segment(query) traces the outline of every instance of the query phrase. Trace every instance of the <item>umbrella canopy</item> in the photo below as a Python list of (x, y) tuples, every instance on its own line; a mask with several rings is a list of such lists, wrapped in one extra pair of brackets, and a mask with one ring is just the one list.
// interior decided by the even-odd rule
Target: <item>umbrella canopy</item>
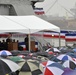
[[(65, 68), (61, 64), (52, 61), (46, 61), (41, 63), (41, 65), (42, 67), (39, 68), (42, 70), (44, 75), (57, 75), (58, 74), (58, 75), (61, 75), (63, 73), (63, 69)], [(43, 68), (42, 67), (43, 67)]]
[(65, 67), (67, 67), (74, 70), (76, 67), (76, 63), (73, 61), (68, 60), (64, 62), (63, 65)]
[(62, 61), (56, 58), (58, 57), (54, 56), (51, 58), (48, 59), (55, 62), (60, 62)]
[(48, 54), (55, 54), (51, 51), (49, 51)]
[(13, 56), (16, 56), (22, 52), (18, 50), (12, 50), (11, 52)]
[(64, 61), (69, 60), (73, 60), (69, 55), (65, 54), (60, 54), (62, 55), (57, 56), (57, 59)]
[(76, 52), (76, 48), (74, 48), (73, 51)]
[(54, 53), (55, 52), (59, 52), (60, 54), (60, 52), (57, 48), (53, 48)]
[(26, 57), (24, 56), (26, 55), (19, 54), (18, 56), (22, 58)]
[[(40, 69), (39, 68), (39, 62), (36, 61), (38, 60), (34, 60), (30, 59), (31, 60), (26, 60), (26, 61), (22, 63), (22, 66), (20, 70), (19, 75), (38, 75), (42, 73)], [(21, 63), (20, 62), (20, 64), (21, 64)]]
[(26, 61), (24, 59), (18, 56), (11, 56), (13, 57), (9, 57), (9, 59), (17, 63), (17, 62)]
[(6, 50), (2, 50), (1, 52), (0, 50), (0, 56), (8, 56), (13, 54), (11, 52)]
[(76, 75), (76, 70), (73, 70), (69, 68), (65, 68), (63, 74), (61, 75)]
[(76, 54), (69, 52), (70, 53), (65, 53), (68, 55), (72, 57), (72, 58), (76, 58)]
[(20, 66), (14, 62), (8, 59), (0, 58), (0, 75), (11, 74), (9, 73), (14, 72), (20, 69)]
[(50, 60), (46, 57), (42, 56), (37, 56), (37, 59), (41, 59), (39, 60), (43, 61)]
[(60, 51), (56, 48), (50, 48), (45, 51), (47, 52), (51, 51), (55, 52), (59, 52), (60, 54)]

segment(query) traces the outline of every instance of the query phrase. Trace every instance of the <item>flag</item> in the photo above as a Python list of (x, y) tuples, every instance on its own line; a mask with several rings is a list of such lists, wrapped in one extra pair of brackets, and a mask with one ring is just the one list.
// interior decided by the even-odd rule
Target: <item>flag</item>
[(34, 10), (35, 14), (40, 15), (41, 15), (45, 14), (43, 8), (34, 8)]
[(76, 41), (76, 34), (66, 34), (65, 40), (70, 42), (71, 41)]
[[(26, 50), (26, 46), (25, 42), (19, 42), (19, 46), (23, 47), (23, 50)], [(35, 50), (38, 50), (38, 42), (35, 42)]]

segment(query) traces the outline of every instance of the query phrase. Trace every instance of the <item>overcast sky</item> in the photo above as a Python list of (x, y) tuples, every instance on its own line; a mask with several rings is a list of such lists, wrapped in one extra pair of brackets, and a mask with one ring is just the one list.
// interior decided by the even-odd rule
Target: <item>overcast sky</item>
[[(53, 16), (56, 16), (59, 15), (59, 16), (66, 16), (67, 14), (68, 16), (72, 16), (73, 13), (70, 11), (71, 8), (75, 7), (76, 0), (44, 0), (44, 2), (40, 2), (35, 4), (36, 7), (43, 7), (44, 10), (46, 14), (46, 15), (53, 15)], [(65, 10), (68, 10), (68, 11)], [(69, 12), (68, 12), (69, 11)], [(70, 12), (70, 13), (69, 12)]]

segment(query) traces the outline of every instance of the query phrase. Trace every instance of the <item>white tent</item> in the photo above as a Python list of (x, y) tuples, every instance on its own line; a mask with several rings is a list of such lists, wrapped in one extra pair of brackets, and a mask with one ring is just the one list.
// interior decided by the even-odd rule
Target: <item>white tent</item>
[(33, 16), (0, 16), (0, 32), (20, 32), (29, 34), (37, 32), (43, 30), (49, 30), (53, 31), (60, 32), (60, 28), (46, 21), (42, 20), (42, 19), (32, 15)]
[(17, 23), (13, 22), (14, 21), (8, 20), (11, 18), (7, 19), (6, 17), (2, 16), (0, 16), (0, 33), (5, 32), (23, 32), (29, 28), (27, 28), (22, 26)]
[[(42, 19), (38, 17), (32, 15), (30, 16), (0, 16), (0, 32), (19, 32), (23, 33), (30, 34), (40, 31), (44, 30), (48, 30), (53, 31), (60, 32), (60, 28)], [(30, 38), (29, 39), (30, 41)], [(29, 43), (30, 43), (30, 42), (29, 41)]]

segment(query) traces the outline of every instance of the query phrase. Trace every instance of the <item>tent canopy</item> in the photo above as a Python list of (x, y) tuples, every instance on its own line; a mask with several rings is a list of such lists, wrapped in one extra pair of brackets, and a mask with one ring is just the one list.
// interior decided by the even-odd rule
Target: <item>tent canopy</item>
[(60, 28), (42, 19), (38, 17), (32, 15), (30, 16), (0, 16), (0, 32), (19, 32), (23, 33), (30, 34), (40, 31), (44, 30), (48, 30), (58, 32), (60, 32)]

